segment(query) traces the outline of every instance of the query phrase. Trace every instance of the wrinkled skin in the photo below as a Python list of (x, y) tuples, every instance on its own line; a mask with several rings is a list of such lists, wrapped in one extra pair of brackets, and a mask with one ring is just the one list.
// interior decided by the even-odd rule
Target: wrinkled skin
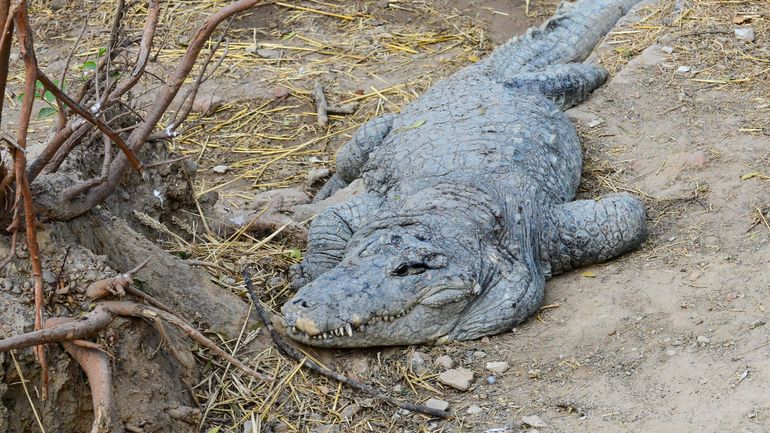
[(488, 58), (438, 83), (400, 113), (381, 116), (362, 126), (337, 155), (337, 171), (315, 199), (323, 199), (357, 178), (363, 178), (368, 192), (322, 211), (310, 227), (308, 251), (302, 263), (292, 270), (293, 282), (300, 290), (282, 307), (292, 339), (323, 347), (357, 347), (412, 344), (471, 339), (506, 331), (536, 311), (542, 302), (545, 280), (553, 274), (609, 259), (639, 246), (645, 235), (645, 213), (641, 201), (627, 194), (612, 195), (597, 201), (572, 201), (580, 179), (582, 157), (577, 133), (562, 111), (582, 101), (608, 77), (600, 67), (580, 63), (613, 25), (637, 0), (585, 0), (560, 6), (556, 16), (540, 27), (501, 46)]

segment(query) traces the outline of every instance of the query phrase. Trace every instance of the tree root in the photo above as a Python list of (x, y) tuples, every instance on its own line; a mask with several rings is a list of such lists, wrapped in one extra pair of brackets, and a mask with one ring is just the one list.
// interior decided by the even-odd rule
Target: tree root
[(359, 382), (339, 373), (320, 365), (301, 353), (291, 345), (287, 344), (274, 328), (268, 314), (262, 306), (256, 295), (249, 273), (244, 270), (243, 275), (246, 287), (255, 309), (264, 325), (268, 330), (279, 351), (284, 355), (298, 362), (304, 362), (303, 365), (313, 371), (321, 375), (346, 384), (357, 390), (361, 391), (376, 398), (384, 401), (394, 406), (414, 412), (422, 413), (431, 416), (436, 417), (447, 418), (451, 416), (448, 412), (441, 410), (435, 409), (422, 405), (407, 403), (393, 398), (366, 384)]
[[(78, 364), (87, 376), (92, 395), (92, 399), (94, 418), (92, 425), (91, 433), (118, 433), (123, 431), (123, 426), (117, 416), (114, 401), (110, 358), (105, 352), (97, 348), (83, 346), (74, 342), (60, 342), (65, 350)], [(55, 329), (60, 326), (72, 323), (68, 318), (52, 318), (45, 321), (45, 328), (50, 329)]]

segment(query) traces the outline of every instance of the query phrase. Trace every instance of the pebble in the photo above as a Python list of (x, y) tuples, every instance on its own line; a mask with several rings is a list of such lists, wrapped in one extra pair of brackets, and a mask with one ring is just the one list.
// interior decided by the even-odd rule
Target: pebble
[(698, 342), (706, 344), (710, 343), (710, 339), (708, 337), (704, 336), (698, 336), (697, 339)]
[(494, 373), (498, 374), (502, 374), (506, 372), (510, 367), (509, 363), (502, 361), (504, 362), (487, 362), (486, 365), (486, 369)]
[(530, 416), (525, 416), (521, 419), (523, 423), (532, 427), (537, 428), (544, 428), (548, 426), (548, 425), (543, 419), (536, 415), (528, 415)]
[(227, 165), (219, 165), (212, 167), (212, 171), (217, 174), (226, 174), (230, 169), (231, 168)]
[(600, 118), (596, 118), (588, 122), (587, 126), (590, 128), (594, 128), (600, 125), (604, 122), (604, 120)]
[(291, 92), (290, 91), (290, 90), (284, 87), (278, 86), (273, 89), (273, 94), (274, 98), (279, 99), (283, 99), (289, 96)]
[(492, 375), (491, 375), (487, 377), (487, 382), (491, 385), (496, 383), (496, 376)]
[(473, 354), (474, 358), (481, 359), (485, 358), (486, 357), (486, 353), (482, 351), (475, 351)]
[(450, 356), (446, 355), (442, 355), (442, 356), (436, 358), (435, 363), (437, 365), (445, 369), (450, 369), (454, 367), (454, 362), (452, 358)]
[(742, 27), (734, 29), (734, 33), (736, 38), (741, 40), (745, 40), (751, 42), (755, 41), (755, 33), (753, 27)]
[(660, 48), (661, 50), (662, 51), (668, 54), (672, 54), (674, 50), (672, 47), (668, 46), (664, 46)]
[(361, 409), (360, 405), (354, 403), (348, 405), (341, 410), (340, 414), (344, 420), (351, 420)]
[(527, 374), (529, 378), (534, 378), (532, 379), (540, 378), (541, 372), (541, 370), (537, 369), (530, 369)]
[(467, 413), (471, 415), (476, 415), (482, 413), (482, 408), (476, 405), (472, 405), (467, 409)]
[(429, 354), (422, 352), (416, 351), (412, 354), (412, 358), (411, 360), (412, 366), (418, 365), (422, 365), (430, 363), (431, 358)]
[(393, 387), (393, 392), (398, 393), (400, 393), (402, 390), (402, 385), (398, 384)]
[(431, 398), (425, 403), (425, 407), (426, 406), (433, 409), (440, 410), (444, 411), (448, 409), (450, 404), (447, 402), (439, 399)]
[(677, 72), (680, 73), (687, 73), (691, 71), (691, 67), (689, 66), (680, 66), (677, 68)]
[(257, 49), (256, 52), (257, 55), (263, 58), (272, 59), (278, 59), (282, 56), (281, 55), (280, 51), (272, 49)]
[(314, 433), (339, 433), (340, 429), (338, 425), (320, 425), (311, 431)]
[(474, 374), (472, 371), (464, 368), (459, 368), (457, 369), (450, 369), (439, 375), (439, 381), (444, 384), (463, 391), (467, 390), (470, 386), (471, 381), (473, 380)]
[(55, 283), (57, 279), (56, 275), (52, 272), (48, 270), (44, 270), (42, 274), (42, 277), (46, 284), (53, 284)]

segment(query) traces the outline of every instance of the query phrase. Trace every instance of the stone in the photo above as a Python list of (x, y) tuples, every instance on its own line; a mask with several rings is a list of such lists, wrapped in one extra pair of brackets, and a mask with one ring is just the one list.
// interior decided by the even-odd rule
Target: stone
[(548, 426), (548, 425), (543, 419), (536, 415), (528, 415), (521, 418), (523, 423), (531, 427), (538, 428), (544, 428)]
[(481, 413), (482, 413), (482, 408), (476, 405), (472, 405), (467, 409), (467, 413), (470, 415), (477, 415)]
[(42, 274), (42, 277), (45, 283), (49, 284), (53, 284), (57, 281), (57, 277), (54, 273), (49, 270), (44, 270)]
[(697, 339), (697, 341), (701, 343), (708, 344), (710, 343), (710, 339), (708, 337), (704, 336), (698, 336)]
[(439, 375), (439, 382), (452, 387), (456, 389), (464, 391), (468, 389), (472, 380), (473, 380), (474, 374), (472, 371), (464, 368), (459, 368), (457, 369), (450, 369)]
[(318, 426), (311, 431), (314, 433), (339, 433), (341, 428), (337, 425), (332, 425), (324, 424)]
[(478, 359), (482, 359), (486, 357), (486, 353), (482, 351), (475, 351), (473, 354), (474, 358)]
[(588, 122), (587, 126), (590, 128), (594, 128), (604, 123), (604, 120), (600, 118), (596, 118)]
[(486, 365), (486, 369), (490, 371), (499, 375), (505, 373), (510, 367), (510, 366), (507, 362), (501, 361), (503, 362), (487, 362)]
[(435, 361), (434, 360), (435, 365), (437, 365), (445, 369), (450, 369), (454, 367), (454, 362), (452, 358), (450, 356), (446, 355), (442, 355), (442, 356), (437, 357)]
[(393, 387), (393, 392), (395, 393), (399, 393), (403, 390), (402, 385), (398, 384)]
[(496, 376), (492, 375), (491, 375), (487, 377), (487, 383), (491, 385), (495, 384), (497, 379), (496, 380)]
[(212, 167), (212, 171), (217, 174), (226, 174), (229, 170), (230, 172), (230, 167), (227, 165), (219, 165)]
[(527, 374), (529, 378), (535, 379), (540, 378), (541, 374), (541, 370), (537, 369), (530, 369)]
[(351, 420), (361, 409), (360, 405), (354, 403), (346, 406), (340, 411), (340, 414), (344, 420)]
[(290, 90), (284, 87), (280, 86), (276, 86), (273, 90), (273, 95), (275, 99), (283, 99), (289, 96), (291, 92)]
[(742, 27), (736, 28), (734, 30), (735, 37), (738, 39), (747, 41), (752, 42), (755, 40), (755, 33), (753, 27)]
[(423, 352), (415, 351), (412, 355), (411, 362), (412, 366), (419, 365), (424, 365), (430, 363), (431, 358), (428, 354)]
[(255, 53), (260, 57), (268, 59), (280, 59), (281, 57), (281, 52), (278, 50), (264, 48), (262, 49), (256, 49)]
[(690, 72), (692, 68), (690, 66), (686, 66), (682, 65), (684, 66), (679, 66), (676, 71), (679, 73), (686, 73)]
[(447, 402), (439, 399), (431, 398), (425, 402), (425, 406), (429, 407), (429, 408), (438, 410), (445, 411), (449, 408), (450, 404)]
[(664, 46), (660, 48), (663, 52), (668, 54), (672, 54), (674, 50), (672, 47), (668, 46)]

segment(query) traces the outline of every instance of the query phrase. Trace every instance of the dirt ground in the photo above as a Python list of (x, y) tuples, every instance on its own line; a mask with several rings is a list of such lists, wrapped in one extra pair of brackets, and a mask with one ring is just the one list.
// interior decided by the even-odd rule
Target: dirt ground
[[(770, 103), (770, 4), (763, 1), (710, 2), (661, 0), (644, 4), (610, 35), (594, 56), (612, 72), (610, 80), (586, 103), (568, 112), (580, 131), (586, 158), (580, 196), (587, 198), (618, 190), (639, 194), (647, 204), (650, 232), (641, 249), (608, 263), (561, 275), (547, 282), (544, 310), (511, 332), (477, 341), (429, 347), (309, 352), (326, 363), (409, 401), (423, 402), (432, 396), (450, 402), (453, 420), (435, 420), (399, 411), (305, 374), (254, 351), (240, 354), (280, 373), (281, 385), (248, 388), (220, 365), (207, 365), (196, 389), (205, 406), (200, 431), (253, 431), (546, 432), (770, 432), (770, 304)], [(225, 73), (204, 87), (204, 97), (215, 98), (222, 108), (196, 119), (202, 126), (173, 143), (183, 152), (201, 154), (199, 192), (216, 190), (228, 206), (244, 206), (261, 190), (300, 184), (308, 169), (332, 166), (333, 152), (359, 123), (381, 111), (396, 111), (435, 81), (488, 52), (491, 47), (543, 20), (555, 8), (555, 2), (532, 1), (527, 16), (524, 1), (478, 0), (417, 2), (404, 0), (356, 5), (379, 22), (360, 30), (370, 40), (391, 42), (391, 57), (372, 51), (369, 59), (346, 62), (347, 56), (361, 55), (358, 39), (344, 46), (336, 18), (277, 7), (262, 7), (235, 25), (234, 60)], [(258, 243), (264, 255), (254, 261), (266, 303), (276, 309), (289, 294), (283, 277), (290, 252), (303, 245), (289, 238), (266, 244), (250, 238), (234, 246), (250, 251)], [(332, 42), (321, 47), (334, 55), (315, 52), (303, 57), (253, 59), (236, 57), (252, 38), (278, 44), (292, 33)], [(314, 79), (322, 79), (334, 101), (368, 94), (354, 116), (334, 118), (331, 130), (317, 129), (309, 94)], [(436, 377), (444, 370), (432, 362), (443, 354), (476, 374), (471, 388), (463, 393), (439, 384)], [(444, 34), (467, 34), (447, 51), (406, 44), (435, 30), (432, 39)], [(308, 2), (296, 4), (341, 14), (348, 12), (336, 3)], [(511, 369), (495, 375), (485, 369), (486, 362), (507, 361)], [(734, 28), (754, 28), (754, 41), (737, 40)], [(234, 280), (218, 275), (217, 284), (241, 295)], [(364, 408), (347, 420), (340, 416), (341, 408), (357, 404)], [(538, 415), (544, 426), (526, 426), (521, 417)], [(256, 426), (250, 418), (274, 404), (268, 416)], [(279, 151), (290, 152), (293, 159), (267, 164)], [(415, 350), (426, 354), (424, 366), (411, 363)], [(231, 169), (225, 176), (210, 171), (219, 164)], [(17, 383), (3, 385), (16, 390), (6, 395), (22, 396)], [(302, 144), (326, 134), (332, 137), (306, 146)], [(272, 48), (287, 56), (291, 49)], [(404, 46), (409, 62), (401, 62)]]

